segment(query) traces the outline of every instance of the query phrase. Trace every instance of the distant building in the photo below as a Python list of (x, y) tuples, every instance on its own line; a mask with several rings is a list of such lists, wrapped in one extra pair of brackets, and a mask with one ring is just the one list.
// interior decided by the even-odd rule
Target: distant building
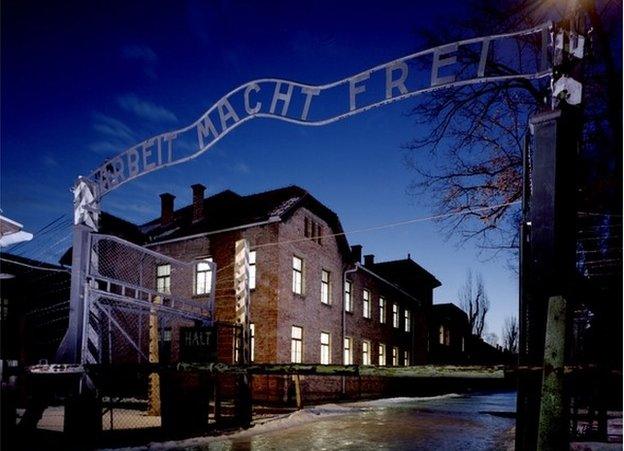
[(450, 303), (433, 304), (430, 323), (430, 332), (432, 339), (430, 343), (430, 354), (432, 363), (443, 364), (458, 364), (467, 362), (469, 358), (470, 354), (468, 347), (471, 342), (471, 333), (467, 314), (460, 308), (454, 304)]
[(430, 359), (432, 363), (439, 364), (494, 364), (511, 363), (513, 359), (512, 355), (503, 351), (500, 347), (490, 345), (481, 338), (472, 334), (467, 313), (453, 303), (433, 304), (430, 322), (430, 333), (431, 337), (430, 348)]

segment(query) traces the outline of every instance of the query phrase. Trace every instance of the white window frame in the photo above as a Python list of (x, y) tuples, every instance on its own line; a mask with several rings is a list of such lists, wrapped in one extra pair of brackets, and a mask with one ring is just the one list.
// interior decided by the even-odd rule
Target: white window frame
[(387, 307), (385, 298), (380, 296), (379, 299), (379, 320), (380, 324), (385, 324), (386, 322), (386, 311)]
[(320, 334), (320, 363), (326, 365), (331, 364), (331, 333), (322, 331)]
[(328, 305), (332, 304), (331, 303), (331, 272), (324, 269), (321, 270), (321, 303)]
[(406, 308), (404, 311), (404, 322), (405, 320), (404, 328), (405, 332), (411, 332), (411, 312), (410, 310)]
[(399, 348), (397, 347), (393, 347), (392, 350), (392, 366), (398, 366), (399, 358)]
[(368, 340), (363, 340), (362, 343), (362, 365), (366, 365), (367, 366), (371, 365), (371, 342)]
[(378, 348), (378, 366), (386, 366), (387, 362), (386, 353), (386, 345), (383, 343), (379, 343)]
[(291, 363), (302, 363), (303, 357), (303, 327), (293, 325), (291, 328)]
[(344, 291), (344, 295), (345, 311), (348, 312), (352, 312), (353, 310), (352, 293), (353, 289), (353, 285), (351, 281), (346, 281), (345, 284)]
[(257, 271), (256, 260), (257, 262), (257, 251), (250, 251), (249, 254), (249, 289), (253, 291), (256, 287)]
[(303, 279), (304, 261), (301, 257), (293, 256), (292, 261), (292, 292), (296, 294), (303, 295)]
[[(157, 266), (156, 271), (156, 290), (161, 293), (170, 294), (171, 292), (171, 264), (162, 264)], [(164, 270), (166, 267), (166, 273), (165, 273), (160, 269)]]
[(255, 361), (255, 326), (254, 322), (249, 324), (250, 338), (250, 360), (251, 362)]
[[(194, 295), (209, 295), (212, 288), (212, 279), (213, 275), (211, 265), (206, 263), (214, 261), (211, 257), (207, 257), (196, 262), (195, 266), (194, 289)], [(200, 289), (200, 277), (203, 277), (203, 287), (204, 288)], [(200, 269), (200, 265), (206, 265), (208, 269)]]
[(392, 306), (392, 313), (393, 327), (395, 328), (399, 328), (399, 307), (397, 303), (393, 303)]
[(352, 337), (345, 337), (344, 340), (343, 365), (352, 365), (353, 363), (353, 341)]
[(362, 296), (362, 305), (363, 311), (362, 313), (364, 318), (370, 319), (371, 317), (371, 295), (369, 290), (367, 289), (363, 289)]

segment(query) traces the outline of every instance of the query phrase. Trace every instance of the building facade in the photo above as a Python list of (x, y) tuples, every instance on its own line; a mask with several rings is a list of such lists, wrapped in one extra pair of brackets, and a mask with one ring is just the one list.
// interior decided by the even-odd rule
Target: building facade
[[(203, 185), (193, 185), (193, 203), (175, 210), (173, 196), (167, 193), (161, 195), (161, 216), (138, 227), (142, 235), (142, 244), (155, 251), (186, 261), (197, 261), (192, 297), (200, 300), (207, 297), (211, 279), (216, 276), (215, 317), (220, 324), (235, 322), (234, 256), (236, 240), (246, 239), (250, 246), (250, 267), (252, 342), (252, 361), (259, 363), (302, 363), (376, 365), (394, 366), (426, 363), (429, 335), (428, 321), (433, 289), (441, 283), (411, 259), (375, 263), (373, 255), (362, 256), (361, 246), (349, 246), (337, 215), (302, 188), (292, 186), (262, 193), (243, 196), (228, 190), (206, 198)], [(307, 399), (321, 398), (341, 393), (384, 390), (382, 382), (346, 381), (340, 377), (321, 379), (307, 376), (303, 383)], [(270, 401), (282, 401), (292, 396), (292, 384), (289, 378), (273, 376), (254, 376), (254, 397)], [(218, 360), (224, 362), (235, 362), (239, 353), (234, 335), (219, 342)], [(168, 330), (165, 338), (171, 342), (168, 354), (176, 359), (178, 330)], [(175, 282), (164, 267), (158, 281), (163, 285)], [(201, 263), (208, 259), (217, 263), (217, 274), (211, 274)]]

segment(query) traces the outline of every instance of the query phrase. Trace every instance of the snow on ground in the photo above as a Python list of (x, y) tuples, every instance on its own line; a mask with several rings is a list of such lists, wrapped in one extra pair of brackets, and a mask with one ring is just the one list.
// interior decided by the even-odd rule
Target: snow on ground
[(220, 441), (247, 437), (285, 429), (328, 418), (334, 416), (347, 414), (379, 407), (389, 406), (403, 403), (462, 397), (458, 393), (428, 397), (408, 397), (386, 398), (375, 400), (363, 401), (341, 404), (330, 403), (306, 408), (292, 413), (255, 421), (255, 425), (249, 429), (218, 436), (205, 436), (176, 441), (158, 442), (153, 442), (144, 447), (122, 448), (129, 451), (148, 450), (164, 450), (174, 448), (180, 449), (197, 447)]
[(463, 395), (455, 393), (448, 394), (426, 397), (406, 397), (384, 398), (373, 400), (352, 402), (344, 404), (345, 406), (360, 407), (379, 407), (390, 406), (398, 404), (425, 401), (429, 401), (462, 397)]

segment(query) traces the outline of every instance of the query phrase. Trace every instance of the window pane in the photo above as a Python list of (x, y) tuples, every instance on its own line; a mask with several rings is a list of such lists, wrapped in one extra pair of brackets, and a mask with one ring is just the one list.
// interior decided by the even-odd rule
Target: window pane
[(254, 323), (250, 323), (250, 357), (251, 361), (255, 361), (255, 325)]
[(345, 365), (349, 365), (353, 363), (352, 354), (352, 339), (349, 337), (345, 337), (344, 342), (344, 363)]
[(385, 299), (380, 297), (379, 302), (379, 313), (380, 323), (385, 323), (386, 321), (386, 304)]
[(321, 364), (330, 364), (330, 333), (321, 332)]
[(351, 294), (352, 286), (351, 282), (346, 282), (345, 285), (345, 310), (350, 312), (351, 310), (352, 312), (352, 299)]
[(249, 288), (251, 289), (255, 289), (256, 287), (256, 251), (251, 251), (249, 254)]
[(328, 271), (322, 270), (321, 293), (321, 302), (326, 303), (324, 304), (329, 304), (330, 300), (330, 287), (329, 282), (330, 278), (330, 274)]
[(302, 339), (302, 329), (301, 327), (293, 326), (292, 329), (292, 338)]
[(164, 265), (158, 265), (157, 268), (157, 276), (166, 276), (170, 275), (170, 271), (171, 269), (170, 265), (166, 264)]

